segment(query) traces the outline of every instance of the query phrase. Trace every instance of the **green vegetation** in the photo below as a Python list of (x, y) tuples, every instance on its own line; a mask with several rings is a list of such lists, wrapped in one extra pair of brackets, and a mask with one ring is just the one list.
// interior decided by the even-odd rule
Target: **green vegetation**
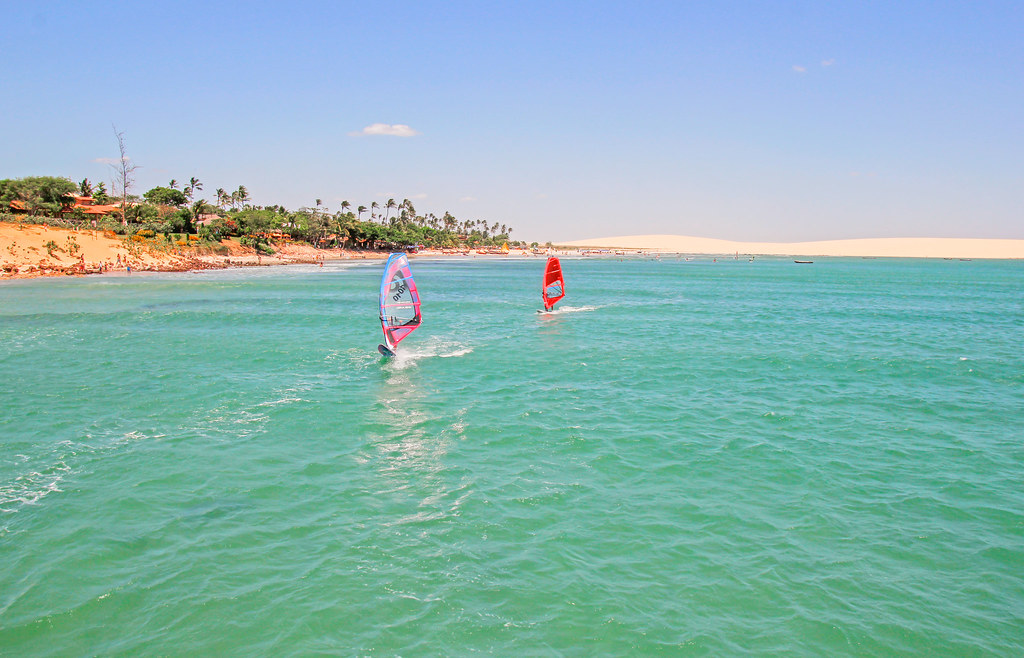
[(66, 178), (43, 176), (9, 179), (0, 180), (0, 201), (5, 209), (10, 208), (12, 202), (16, 202), (27, 212), (34, 215), (46, 215), (57, 216), (61, 210), (73, 203), (72, 195), (78, 191), (78, 186)]
[(146, 192), (143, 196), (147, 202), (153, 205), (160, 205), (178, 207), (183, 206), (188, 200), (182, 191), (166, 187), (162, 187), (158, 186)]
[[(25, 215), (3, 214), (17, 211), (26, 213), (34, 221), (67, 228), (87, 227), (110, 230), (123, 235), (160, 239), (170, 245), (193, 245), (197, 242), (211, 243), (232, 236), (264, 253), (273, 253), (272, 243), (286, 240), (303, 241), (318, 247), (400, 250), (416, 245), (434, 248), (480, 247), (524, 244), (508, 240), (512, 230), (507, 225), (476, 220), (460, 220), (447, 212), (442, 216), (418, 213), (411, 201), (390, 199), (383, 204), (358, 205), (353, 213), (351, 202), (342, 201), (337, 211), (331, 212), (318, 198), (312, 206), (289, 210), (279, 205), (251, 205), (248, 190), (243, 186), (230, 193), (217, 188), (215, 203), (197, 197), (204, 184), (193, 176), (181, 190), (176, 180), (153, 188), (139, 197), (121, 192), (121, 198), (108, 196), (102, 183), (94, 187), (87, 179), (78, 184), (60, 177), (31, 177), (0, 180), (0, 221), (25, 221)], [(118, 203), (118, 209), (104, 216), (86, 213), (82, 207), (75, 207), (74, 195), (91, 196), (95, 205)], [(192, 238), (173, 238), (178, 233)]]

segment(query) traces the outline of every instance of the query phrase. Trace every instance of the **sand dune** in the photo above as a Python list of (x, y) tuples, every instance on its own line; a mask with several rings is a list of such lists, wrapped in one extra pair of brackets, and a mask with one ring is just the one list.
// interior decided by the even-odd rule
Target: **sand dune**
[(559, 244), (576, 247), (638, 249), (642, 250), (702, 254), (742, 254), (796, 256), (905, 257), (935, 258), (1024, 259), (1024, 240), (1016, 239), (904, 238), (855, 239), (786, 243), (758, 242), (742, 242), (677, 235), (634, 235), (580, 240)]

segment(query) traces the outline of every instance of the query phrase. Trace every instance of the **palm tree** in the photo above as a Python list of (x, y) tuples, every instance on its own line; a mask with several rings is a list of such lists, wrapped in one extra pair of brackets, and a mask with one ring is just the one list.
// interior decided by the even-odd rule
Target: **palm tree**
[(171, 189), (175, 189), (178, 183), (175, 179), (173, 179), (168, 183), (168, 187)]
[(195, 222), (198, 221), (200, 215), (204, 213), (206, 204), (205, 199), (201, 199), (194, 202), (191, 207), (192, 221), (192, 226), (188, 227), (188, 232), (192, 232), (195, 226)]
[(217, 200), (217, 205), (221, 209), (229, 197), (223, 188), (219, 188), (216, 190)]
[(390, 210), (398, 206), (393, 198), (389, 198), (385, 206), (386, 211), (385, 216), (384, 223), (386, 223), (389, 215)]
[(341, 211), (343, 213), (347, 213), (349, 208), (351, 207), (351, 205), (349, 201), (345, 200), (343, 201), (342, 201), (340, 205)]
[(79, 185), (81, 194), (84, 196), (92, 196), (92, 186), (89, 180), (86, 178), (83, 179)]
[(351, 223), (348, 217), (343, 214), (335, 219), (332, 223), (332, 229), (341, 245), (344, 247), (347, 243), (350, 236), (350, 229)]
[(192, 177), (188, 185), (183, 190), (186, 196), (191, 200), (197, 190), (201, 190), (203, 187), (202, 183), (195, 177)]
[(246, 202), (250, 200), (247, 190), (244, 185), (240, 185), (236, 192), (238, 200), (239, 205), (243, 207)]
[(375, 201), (371, 203), (371, 221), (376, 218), (376, 214), (374, 211), (375, 209), (379, 209), (379, 204)]
[(361, 222), (361, 214), (367, 210), (366, 206), (360, 205), (357, 209), (357, 220), (358, 218)]

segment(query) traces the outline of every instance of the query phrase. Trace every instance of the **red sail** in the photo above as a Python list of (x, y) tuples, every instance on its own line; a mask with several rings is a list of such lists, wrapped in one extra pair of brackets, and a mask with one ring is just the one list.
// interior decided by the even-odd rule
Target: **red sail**
[(547, 262), (545, 270), (542, 292), (542, 296), (545, 310), (551, 310), (556, 302), (563, 298), (565, 294), (565, 285), (559, 260), (557, 257), (550, 257)]

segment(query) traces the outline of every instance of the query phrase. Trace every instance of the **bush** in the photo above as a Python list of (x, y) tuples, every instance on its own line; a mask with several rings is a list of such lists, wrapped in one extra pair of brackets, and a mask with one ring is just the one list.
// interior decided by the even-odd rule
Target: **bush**
[(216, 218), (207, 225), (200, 228), (201, 233), (203, 229), (211, 233), (214, 239), (220, 239), (223, 237), (236, 234), (238, 230), (238, 223), (232, 219), (228, 218)]
[(190, 212), (184, 208), (164, 217), (164, 222), (168, 232), (177, 233), (185, 232), (190, 224), (191, 218)]
[(126, 235), (126, 228), (119, 218), (112, 215), (107, 215), (98, 220), (97, 224), (97, 228), (114, 233), (116, 235)]

